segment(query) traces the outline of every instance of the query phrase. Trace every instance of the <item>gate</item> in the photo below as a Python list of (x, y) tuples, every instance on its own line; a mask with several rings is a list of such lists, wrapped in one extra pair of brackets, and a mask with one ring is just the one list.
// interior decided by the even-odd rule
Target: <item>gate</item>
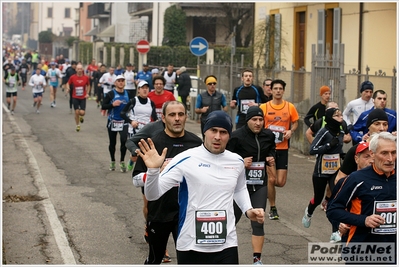
[(311, 86), (310, 103), (317, 103), (319, 94), (319, 88), (324, 85), (330, 86), (331, 90), (331, 101), (337, 102), (342, 111), (345, 107), (344, 91), (346, 87), (344, 73), (344, 44), (340, 44), (340, 54), (330, 54), (328, 50), (325, 55), (316, 53), (316, 46), (314, 43), (312, 46), (312, 69)]

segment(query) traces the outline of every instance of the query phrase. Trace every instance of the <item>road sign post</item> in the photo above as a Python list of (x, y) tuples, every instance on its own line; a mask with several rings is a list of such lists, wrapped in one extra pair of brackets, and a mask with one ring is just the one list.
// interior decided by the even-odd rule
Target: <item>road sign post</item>
[(146, 55), (150, 50), (150, 43), (146, 40), (142, 39), (144, 40), (139, 40), (136, 45), (136, 49), (139, 53), (140, 54), (141, 62), (138, 64), (140, 65), (144, 63), (144, 59), (146, 56)]
[[(200, 61), (199, 57), (205, 55), (209, 47), (207, 40), (202, 37), (195, 37), (190, 41), (189, 48), (192, 54), (195, 54), (193, 55), (197, 56), (197, 77), (200, 78)], [(196, 91), (199, 92), (199, 90)]]

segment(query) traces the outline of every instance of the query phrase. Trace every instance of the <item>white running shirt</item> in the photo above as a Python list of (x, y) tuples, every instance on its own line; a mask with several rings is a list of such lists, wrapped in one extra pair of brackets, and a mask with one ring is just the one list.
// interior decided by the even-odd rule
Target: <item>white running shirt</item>
[(126, 72), (122, 75), (125, 77), (125, 90), (132, 90), (136, 89), (136, 86), (134, 81), (135, 75), (136, 74), (132, 71), (124, 71)]
[(359, 98), (354, 100), (353, 100), (348, 103), (347, 106), (343, 112), (343, 119), (346, 121), (347, 125), (355, 124), (361, 113), (374, 107), (373, 99), (371, 98), (368, 102)]
[[(32, 75), (29, 81), (29, 85), (32, 86), (32, 93), (40, 93), (44, 91), (44, 86), (46, 86), (46, 81), (44, 76), (39, 74), (40, 75), (35, 74), (33, 75)], [(40, 82), (42, 82), (42, 85), (40, 85)]]
[[(177, 250), (181, 251), (218, 252), (228, 248), (238, 246), (233, 203), (233, 198), (244, 213), (252, 207), (246, 184), (245, 169), (242, 156), (227, 150), (220, 154), (212, 154), (202, 145), (195, 148), (189, 149), (175, 156), (160, 174), (158, 168), (149, 168), (144, 188), (147, 199), (151, 201), (155, 200), (177, 184), (181, 185), (179, 189), (179, 225), (177, 243)], [(224, 231), (226, 242), (220, 241), (222, 236)], [(218, 218), (221, 214), (225, 214), (225, 220)], [(203, 238), (205, 231), (209, 236)], [(221, 231), (221, 224), (225, 230)]]

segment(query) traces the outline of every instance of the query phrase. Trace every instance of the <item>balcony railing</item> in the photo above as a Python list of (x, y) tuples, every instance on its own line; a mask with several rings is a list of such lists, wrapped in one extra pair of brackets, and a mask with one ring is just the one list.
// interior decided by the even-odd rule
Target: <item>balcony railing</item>
[(128, 13), (130, 14), (139, 12), (145, 10), (152, 9), (153, 7), (153, 3), (128, 3)]
[(107, 17), (109, 16), (109, 12), (107, 11), (105, 11), (104, 3), (95, 3), (88, 6), (88, 18), (92, 18)]

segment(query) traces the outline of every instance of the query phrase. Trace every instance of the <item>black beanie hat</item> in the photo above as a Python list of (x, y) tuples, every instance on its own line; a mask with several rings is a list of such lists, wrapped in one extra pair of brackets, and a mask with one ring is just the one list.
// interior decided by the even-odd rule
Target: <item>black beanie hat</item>
[(380, 109), (374, 109), (369, 113), (366, 126), (367, 128), (376, 121), (387, 121), (388, 123), (388, 117), (384, 110)]
[(372, 82), (368, 81), (365, 81), (361, 84), (360, 89), (360, 93), (361, 93), (366, 90), (369, 89), (373, 91), (374, 90), (374, 86)]
[(220, 127), (226, 129), (228, 132), (230, 136), (232, 132), (232, 122), (230, 117), (226, 112), (219, 110), (215, 111), (212, 111), (207, 117), (204, 125), (203, 132), (204, 133), (209, 129), (213, 127)]
[(257, 106), (252, 106), (248, 108), (245, 120), (247, 123), (252, 117), (257, 116), (259, 116), (264, 117), (264, 113), (263, 113), (262, 109), (261, 109)]

